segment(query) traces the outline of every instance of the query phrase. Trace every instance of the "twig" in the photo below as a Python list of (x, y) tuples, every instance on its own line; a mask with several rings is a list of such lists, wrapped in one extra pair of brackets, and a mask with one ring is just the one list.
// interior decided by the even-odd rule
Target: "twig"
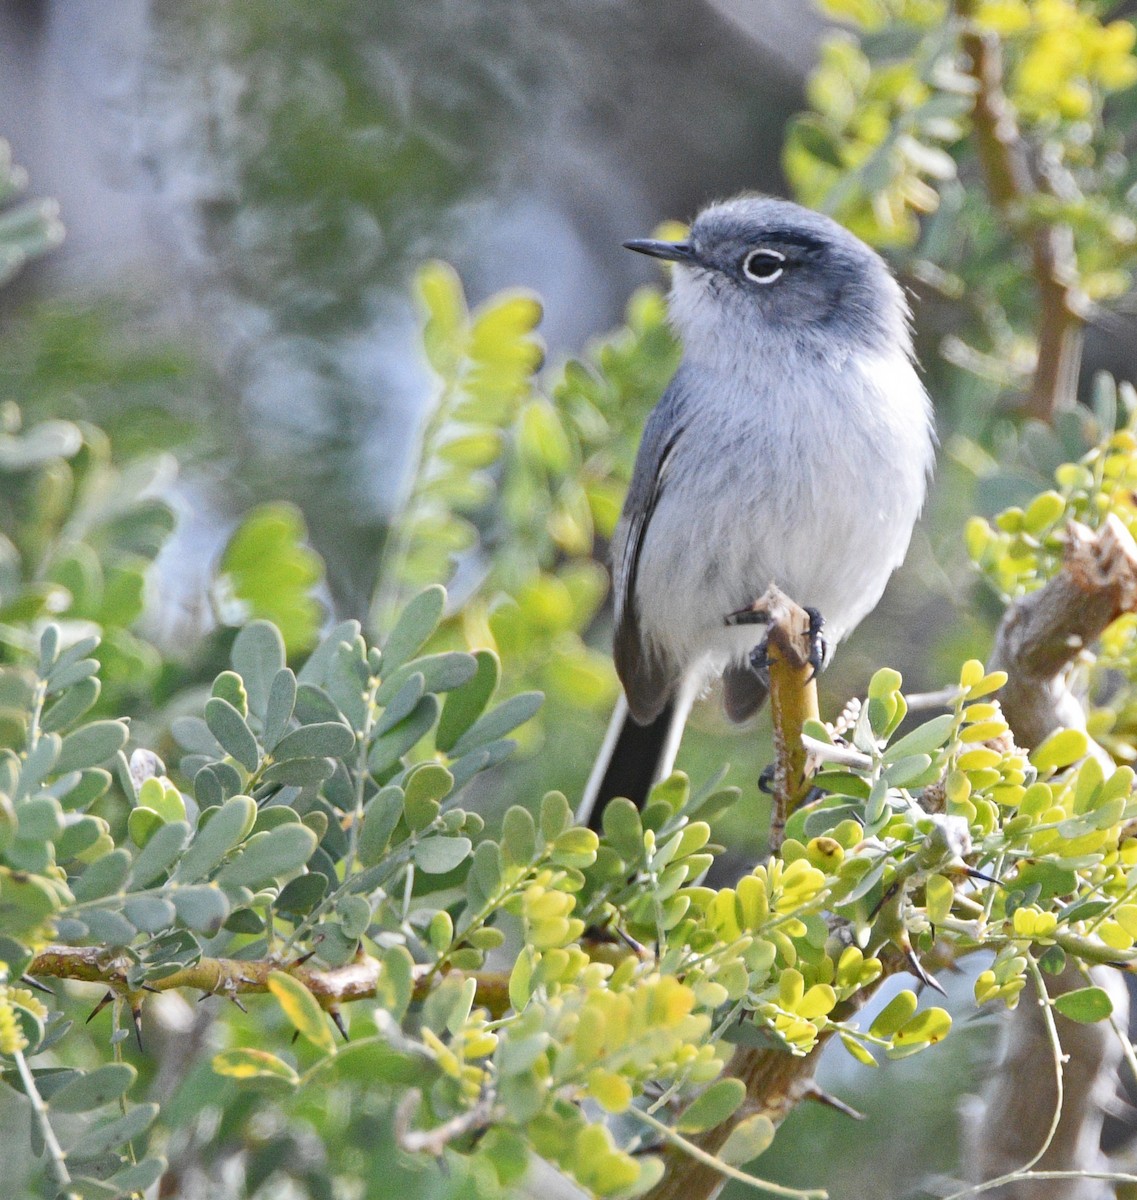
[(51, 1125), (46, 1105), (39, 1092), (33, 1075), (22, 1052), (18, 1050), (13, 1054), (25, 1093), (33, 1110), (34, 1118), (40, 1129), (52, 1168), (61, 1190), (66, 1189), (72, 1181), (66, 1163), (66, 1156)]
[(1072, 231), (1064, 224), (1043, 222), (1028, 215), (1029, 203), (1040, 195), (1056, 194), (1050, 174), (1032, 172), (1028, 147), (1019, 128), (1014, 108), (1004, 91), (1001, 45), (997, 34), (974, 25), (975, 0), (956, 0), (955, 9), (965, 24), (961, 39), (977, 87), (972, 115), (975, 143), (989, 199), (1015, 232), (1027, 234), (1041, 311), (1038, 333), (1038, 355), (1031, 391), (1025, 407), (1027, 415), (1050, 424), (1058, 410), (1074, 407), (1081, 357), (1086, 304), (1080, 285)]
[(419, 1130), (411, 1128), (410, 1122), (422, 1099), (422, 1092), (418, 1089), (411, 1089), (398, 1104), (394, 1117), (394, 1139), (399, 1148), (409, 1153), (428, 1153), (436, 1157), (440, 1157), (450, 1143), (478, 1129), (484, 1128), (492, 1123), (494, 1115), (494, 1103), (490, 1096), (483, 1097), (470, 1109), (431, 1129)]
[[(326, 969), (311, 967), (304, 962), (282, 965), (277, 959), (247, 960), (202, 957), (196, 964), (150, 982), (149, 986), (156, 992), (189, 989), (232, 998), (240, 994), (267, 993), (269, 973), (282, 970), (304, 984), (326, 1011), (333, 1012), (343, 1003), (374, 997), (381, 973), (381, 960), (362, 953), (352, 962), (341, 967)], [(126, 957), (108, 956), (101, 948), (52, 945), (39, 952), (28, 969), (28, 975), (105, 984), (117, 993), (131, 990), (127, 974), (135, 964)], [(507, 972), (454, 972), (464, 978), (476, 979), (476, 1002), (498, 1017), (509, 1008)], [(426, 965), (414, 969), (414, 998), (422, 1000), (435, 985)]]
[[(694, 1142), (678, 1133), (674, 1128), (665, 1124), (641, 1109), (630, 1107), (627, 1112), (647, 1125), (688, 1156), (704, 1166), (711, 1169), (719, 1176), (732, 1179), (773, 1196), (784, 1197), (790, 1200), (827, 1200), (828, 1192), (819, 1189), (803, 1190), (776, 1184), (750, 1175), (714, 1157)], [(655, 1190), (648, 1195), (655, 1196)]]

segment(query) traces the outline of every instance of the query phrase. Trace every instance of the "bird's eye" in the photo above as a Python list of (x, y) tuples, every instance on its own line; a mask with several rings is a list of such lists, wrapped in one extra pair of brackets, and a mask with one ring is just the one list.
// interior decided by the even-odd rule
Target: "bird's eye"
[(783, 274), (785, 259), (785, 255), (773, 249), (760, 249), (748, 253), (743, 261), (742, 268), (743, 274), (752, 281), (762, 284), (769, 284), (775, 281)]

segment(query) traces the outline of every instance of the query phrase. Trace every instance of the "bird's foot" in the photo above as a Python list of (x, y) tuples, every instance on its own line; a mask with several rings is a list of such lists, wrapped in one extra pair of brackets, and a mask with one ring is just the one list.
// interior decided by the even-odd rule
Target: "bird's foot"
[(824, 619), (818, 609), (808, 606), (805, 610), (809, 618), (809, 664), (812, 668), (811, 681), (825, 665), (828, 652), (828, 645), (823, 633), (824, 625)]
[(749, 653), (749, 665), (754, 672), (764, 679), (768, 677), (768, 671), (770, 663), (769, 654), (769, 638), (764, 636), (760, 642)]

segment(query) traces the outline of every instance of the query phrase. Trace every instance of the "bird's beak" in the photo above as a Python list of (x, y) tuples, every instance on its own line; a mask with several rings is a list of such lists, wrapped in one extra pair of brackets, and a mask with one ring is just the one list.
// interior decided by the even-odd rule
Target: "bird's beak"
[(694, 250), (688, 241), (674, 242), (652, 239), (634, 239), (623, 242), (624, 247), (633, 251), (670, 262), (692, 262), (695, 258)]

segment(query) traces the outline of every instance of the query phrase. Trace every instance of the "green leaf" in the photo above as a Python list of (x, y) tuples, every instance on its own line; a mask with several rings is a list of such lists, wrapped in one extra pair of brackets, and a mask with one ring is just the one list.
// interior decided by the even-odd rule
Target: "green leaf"
[(741, 1080), (733, 1078), (723, 1078), (712, 1084), (697, 1097), (679, 1116), (676, 1127), (680, 1133), (698, 1133), (713, 1128), (731, 1116), (745, 1100), (746, 1086)]
[(774, 1140), (775, 1126), (768, 1116), (760, 1113), (743, 1119), (735, 1127), (718, 1151), (716, 1156), (728, 1165), (739, 1166), (752, 1161), (764, 1153)]
[(396, 1021), (402, 1021), (413, 997), (414, 979), (414, 962), (405, 946), (397, 945), (382, 953), (382, 971), (377, 985), (375, 998), (378, 1004), (390, 1013)]
[(239, 674), (234, 671), (224, 671), (215, 678), (211, 691), (211, 696), (220, 698), (230, 703), (242, 717), (246, 717), (248, 713), (248, 695), (244, 682)]
[(113, 1175), (109, 1181), (117, 1190), (117, 1195), (147, 1192), (161, 1178), (167, 1167), (166, 1159), (155, 1157), (131, 1164)]
[(225, 865), (218, 874), (216, 882), (223, 887), (247, 886), (255, 891), (275, 878), (294, 873), (307, 862), (317, 846), (317, 836), (303, 824), (283, 824), (269, 831), (254, 834), (245, 844), (241, 854)]
[(419, 869), (428, 874), (444, 874), (456, 868), (469, 856), (472, 846), (471, 840), (463, 836), (451, 837), (436, 836), (425, 839), (417, 844), (414, 851), (414, 860)]
[(275, 1055), (260, 1049), (240, 1047), (216, 1054), (211, 1061), (212, 1068), (217, 1074), (243, 1081), (257, 1080), (280, 1084), (289, 1090), (296, 1087), (300, 1081), (298, 1073), (289, 1065)]
[(404, 805), (404, 794), (401, 788), (389, 785), (381, 790), (367, 803), (359, 836), (358, 853), (361, 864), (366, 867), (373, 866), (382, 860), (390, 838), (402, 814)]
[(407, 807), (413, 808), (425, 802), (442, 800), (449, 794), (453, 785), (453, 778), (450, 772), (440, 764), (431, 762), (422, 764), (414, 768), (404, 781), (405, 803)]
[(104, 898), (121, 890), (129, 874), (131, 863), (131, 856), (125, 848), (118, 848), (103, 856), (88, 866), (72, 885), (72, 892), (77, 902), (81, 903)]
[(383, 669), (388, 675), (411, 658), (421, 647), (435, 630), (442, 616), (446, 600), (445, 588), (434, 584), (410, 600), (399, 616), (383, 648)]
[(225, 894), (219, 888), (206, 884), (175, 888), (169, 894), (181, 922), (194, 931), (213, 936), (220, 931), (230, 912), (230, 904)]
[(137, 1077), (137, 1070), (129, 1064), (109, 1063), (76, 1078), (52, 1095), (49, 1106), (53, 1111), (73, 1113), (85, 1112), (116, 1100), (128, 1091)]
[(182, 857), (176, 872), (176, 878), (181, 882), (192, 882), (205, 876), (217, 866), (252, 830), (257, 814), (256, 804), (248, 796), (234, 796), (219, 809), (213, 810), (212, 815), (197, 832), (191, 844)]
[(162, 827), (152, 834), (145, 846), (134, 859), (130, 875), (133, 887), (140, 888), (148, 886), (177, 860), (190, 837), (190, 828), (186, 822), (175, 822)]
[(415, 672), (409, 675), (395, 694), (391, 697), (375, 727), (375, 735), (382, 735), (407, 717), (413, 710), (425, 692), (425, 679), (421, 673)]
[(266, 751), (272, 752), (284, 734), (293, 715), (297, 696), (297, 679), (291, 670), (284, 668), (278, 672), (271, 683), (264, 716), (263, 743)]
[(268, 989), (276, 997), (288, 1019), (302, 1036), (319, 1049), (330, 1055), (335, 1054), (336, 1046), (327, 1017), (314, 996), (303, 983), (282, 971), (274, 971), (269, 974), (267, 982)]
[(875, 1037), (889, 1038), (907, 1022), (915, 1012), (918, 1004), (917, 997), (912, 991), (905, 989), (892, 998), (871, 1024), (870, 1033)]
[(301, 512), (292, 505), (278, 502), (262, 505), (253, 509), (234, 533), (222, 555), (220, 571), (233, 596), (244, 604), (250, 616), (266, 619), (277, 627), (289, 654), (303, 653), (317, 642), (322, 613), (314, 594), (324, 575), (322, 559), (306, 544), (307, 532)]
[(261, 776), (262, 783), (276, 785), (280, 784), (298, 787), (314, 787), (332, 777), (335, 772), (335, 761), (327, 758), (294, 758), (286, 761), (275, 763), (264, 770)]
[(893, 1046), (898, 1047), (936, 1043), (944, 1038), (950, 1030), (951, 1017), (943, 1008), (933, 1007), (921, 1011), (903, 1025), (893, 1036)]
[(945, 714), (929, 720), (888, 746), (884, 753), (884, 761), (892, 763), (913, 755), (931, 755), (942, 746), (950, 735), (954, 727), (955, 719), (952, 714)]
[(1054, 1008), (1065, 1017), (1076, 1022), (1086, 1024), (1095, 1023), (1111, 1016), (1115, 1008), (1107, 992), (1100, 987), (1092, 986), (1065, 993), (1055, 998), (1053, 1002)]
[(149, 895), (128, 898), (123, 905), (124, 916), (140, 931), (150, 933), (157, 933), (172, 926), (176, 919), (176, 909), (171, 901), (162, 897)]
[(541, 839), (547, 842), (552, 841), (571, 825), (573, 820), (572, 810), (565, 796), (561, 792), (553, 791), (548, 793), (542, 798), (539, 823)]
[(60, 754), (62, 741), (58, 734), (50, 733), (42, 736), (37, 744), (21, 765), (14, 797), (18, 799), (33, 793), (53, 769)]
[(120, 721), (105, 720), (90, 723), (75, 730), (63, 738), (61, 750), (55, 764), (55, 771), (60, 774), (76, 770), (101, 766), (113, 758), (125, 745), (129, 736), (127, 727)]
[(242, 678), (248, 693), (249, 709), (259, 717), (265, 714), (271, 686), (286, 664), (286, 651), (284, 639), (278, 629), (267, 620), (253, 620), (240, 629), (234, 641), (230, 657), (234, 668)]
[(430, 731), (437, 719), (440, 708), (439, 702), (434, 695), (426, 695), (420, 700), (411, 714), (400, 724), (374, 740), (368, 755), (368, 764), (373, 774), (380, 775), (396, 764), (404, 755)]
[(44, 712), (40, 722), (40, 727), (43, 732), (52, 732), (61, 730), (83, 716), (97, 702), (101, 688), (100, 680), (90, 677), (79, 681), (68, 688), (58, 700)]
[(1030, 761), (1040, 773), (1061, 769), (1086, 756), (1088, 749), (1088, 741), (1085, 733), (1075, 729), (1064, 729), (1056, 732), (1044, 740), (1030, 755)]
[(256, 771), (260, 758), (259, 750), (255, 739), (245, 720), (234, 706), (224, 699), (213, 697), (205, 705), (205, 721), (210, 731), (225, 751), (250, 772)]
[(536, 826), (531, 813), (521, 806), (511, 806), (504, 816), (501, 842), (503, 850), (508, 854), (515, 864), (526, 864), (534, 857), (536, 850)]
[(273, 753), (274, 760), (281, 761), (298, 758), (342, 758), (350, 753), (355, 744), (355, 733), (346, 725), (339, 722), (321, 722), (302, 726), (287, 734), (280, 740)]
[(531, 718), (539, 709), (543, 700), (543, 693), (534, 691), (519, 694), (502, 703), (481, 717), (459, 738), (450, 751), (451, 757), (458, 757), (477, 747), (501, 738)]
[(483, 713), (498, 684), (501, 670), (499, 659), (493, 651), (483, 649), (475, 652), (476, 672), (469, 681), (448, 694), (439, 725), (436, 743), (439, 749), (450, 753), (458, 740)]
[(435, 693), (449, 692), (459, 688), (471, 680), (476, 675), (478, 663), (473, 655), (463, 652), (443, 652), (413, 659), (386, 677), (376, 695), (377, 702), (384, 706), (413, 673), (422, 674), (425, 691)]
[(159, 1109), (157, 1103), (138, 1104), (125, 1114), (111, 1121), (86, 1130), (76, 1143), (67, 1152), (68, 1161), (77, 1162), (98, 1158), (107, 1151), (133, 1140), (147, 1130), (157, 1116)]

